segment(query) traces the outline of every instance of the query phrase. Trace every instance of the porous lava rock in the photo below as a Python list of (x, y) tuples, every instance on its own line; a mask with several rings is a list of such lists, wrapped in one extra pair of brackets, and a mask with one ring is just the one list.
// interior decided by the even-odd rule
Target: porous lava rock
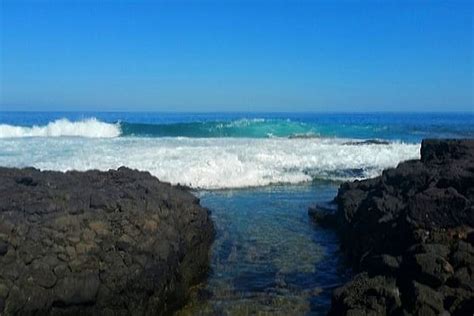
[(24, 315), (39, 314), (64, 315), (90, 314), (103, 315), (159, 315), (168, 313), (183, 304), (188, 296), (190, 287), (204, 277), (208, 268), (209, 250), (214, 231), (208, 210), (200, 206), (199, 200), (184, 188), (163, 183), (148, 173), (122, 167), (117, 170), (77, 172), (63, 172), (41, 171), (31, 168), (22, 169), (0, 168), (0, 314), (9, 315), (20, 314)]
[[(471, 315), (474, 310), (474, 139), (457, 140), (424, 140), (421, 145), (421, 159), (402, 162), (395, 168), (385, 170), (379, 177), (362, 181), (349, 182), (342, 184), (334, 201), (336, 212), (322, 212), (312, 217), (317, 221), (337, 229), (341, 240), (341, 247), (357, 273), (353, 280), (334, 292), (330, 315)], [(309, 214), (317, 212), (318, 208), (313, 208)]]

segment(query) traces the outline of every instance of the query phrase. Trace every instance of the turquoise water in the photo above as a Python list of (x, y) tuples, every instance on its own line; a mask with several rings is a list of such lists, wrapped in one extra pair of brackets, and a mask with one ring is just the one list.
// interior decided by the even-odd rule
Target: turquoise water
[(418, 158), (421, 140), (428, 137), (474, 137), (474, 113), (410, 114), (377, 113), (361, 114), (215, 113), (208, 114), (182, 113), (0, 112), (0, 166), (21, 167), (32, 166), (45, 170), (104, 170), (125, 166), (148, 171), (163, 181), (184, 184), (194, 188), (203, 205), (211, 210), (217, 233), (211, 254), (211, 269), (208, 281), (199, 286), (193, 299), (179, 314), (184, 315), (243, 315), (261, 313), (285, 315), (324, 315), (329, 308), (332, 290), (345, 281), (349, 273), (342, 263), (334, 233), (313, 225), (307, 214), (308, 205), (332, 200), (341, 181), (373, 177), (405, 160)]
[(349, 275), (342, 262), (338, 252), (337, 240), (334, 232), (314, 226), (307, 214), (308, 206), (315, 202), (325, 202), (333, 198), (337, 189), (337, 184), (320, 182), (309, 185), (285, 186), (272, 186), (255, 189), (209, 191), (199, 192), (202, 204), (212, 210), (212, 216), (217, 228), (216, 239), (212, 248), (211, 271), (208, 281), (203, 287), (203, 291), (208, 293), (207, 300), (193, 300), (179, 315), (206, 314), (204, 315), (243, 315), (261, 313), (279, 314), (283, 315), (310, 314), (322, 315), (327, 312), (333, 289), (341, 284)]
[(0, 123), (19, 126), (45, 125), (56, 120), (66, 118), (72, 121), (78, 121), (93, 117), (101, 121), (111, 123), (119, 123), (122, 136), (155, 137), (249, 137), (254, 138), (299, 136), (336, 137), (367, 139), (379, 139), (398, 140), (410, 142), (418, 142), (427, 137), (474, 137), (474, 113), (355, 113), (203, 113), (163, 113), (131, 112), (0, 112)]
[(250, 137), (254, 138), (277, 137), (337, 137), (367, 139), (383, 139), (416, 142), (427, 137), (447, 138), (454, 137), (473, 137), (474, 116), (467, 114), (412, 114), (408, 115), (402, 114), (371, 114), (367, 115), (355, 114), (308, 114), (292, 115), (286, 114), (248, 115), (236, 114), (227, 116), (205, 117), (199, 122), (194, 121), (167, 123), (121, 123), (123, 135), (143, 135), (159, 137), (168, 136), (175, 137), (179, 136), (192, 137)]

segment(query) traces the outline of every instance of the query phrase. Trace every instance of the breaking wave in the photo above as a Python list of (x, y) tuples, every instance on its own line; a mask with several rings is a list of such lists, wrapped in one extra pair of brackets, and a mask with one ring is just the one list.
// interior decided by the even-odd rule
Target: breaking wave
[(295, 135), (314, 135), (314, 127), (306, 123), (280, 119), (239, 119), (230, 121), (214, 121), (192, 122), (165, 124), (154, 124), (132, 123), (122, 122), (121, 127), (123, 136), (170, 137), (214, 138), (224, 137), (247, 138), (291, 137)]
[(119, 124), (113, 124), (102, 122), (94, 118), (74, 122), (64, 119), (59, 119), (42, 126), (33, 126), (29, 127), (4, 124), (0, 124), (0, 138), (11, 138), (34, 137), (58, 137), (65, 136), (95, 138), (111, 138), (120, 136), (121, 132)]
[(86, 170), (93, 169), (106, 170), (123, 166), (147, 171), (164, 181), (186, 185), (196, 188), (216, 189), (261, 186), (280, 183), (298, 183), (311, 181), (315, 179), (340, 180), (362, 179), (377, 176), (386, 168), (394, 167), (401, 161), (419, 158), (419, 144), (410, 144), (399, 142), (384, 143), (358, 142), (340, 138), (300, 138), (296, 139), (278, 138), (194, 138), (172, 137), (158, 138), (119, 137), (115, 138), (16, 138), (0, 140), (0, 166), (22, 167), (32, 166), (45, 170)]
[(307, 138), (320, 136), (314, 130), (314, 126), (305, 123), (279, 119), (241, 119), (229, 121), (215, 121), (193, 122), (155, 124), (123, 122), (109, 123), (100, 121), (95, 118), (91, 118), (79, 121), (71, 121), (67, 119), (59, 119), (42, 126), (21, 126), (0, 124), (0, 138), (41, 137), (84, 137), (93, 138), (132, 137), (178, 137), (201, 138), (219, 138), (223, 137), (242, 138), (269, 138), (274, 137)]

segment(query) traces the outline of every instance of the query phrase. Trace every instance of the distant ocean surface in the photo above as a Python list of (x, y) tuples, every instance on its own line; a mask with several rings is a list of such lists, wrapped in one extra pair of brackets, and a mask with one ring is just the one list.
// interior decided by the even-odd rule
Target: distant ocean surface
[(308, 206), (314, 203), (326, 203), (334, 198), (341, 180), (362, 179), (379, 175), (385, 167), (393, 167), (403, 160), (418, 158), (421, 140), (428, 137), (443, 138), (474, 137), (474, 117), (473, 113), (453, 114), (323, 114), (228, 113), (206, 114), (120, 113), (34, 113), (0, 112), (0, 166), (24, 167), (28, 166), (59, 171), (97, 169), (106, 170), (123, 166), (149, 171), (161, 180), (193, 186), (203, 205), (210, 209), (217, 233), (211, 252), (211, 271), (207, 282), (200, 286), (207, 299), (193, 300), (176, 315), (252, 315), (261, 313), (284, 315), (325, 315), (329, 308), (333, 289), (343, 284), (351, 274), (343, 263), (336, 234), (313, 224), (307, 213)]
[(260, 186), (285, 183), (292, 184), (317, 180), (350, 180), (377, 176), (384, 168), (396, 166), (400, 161), (419, 157), (420, 140), (427, 137), (444, 138), (474, 137), (474, 113), (408, 114), (374, 113), (364, 114), (328, 114), (262, 113), (213, 113), (209, 114), (175, 113), (43, 112), (0, 112), (0, 166), (33, 166), (41, 169), (62, 170), (110, 169), (124, 165), (142, 170), (147, 170), (162, 180), (203, 189), (216, 189)]

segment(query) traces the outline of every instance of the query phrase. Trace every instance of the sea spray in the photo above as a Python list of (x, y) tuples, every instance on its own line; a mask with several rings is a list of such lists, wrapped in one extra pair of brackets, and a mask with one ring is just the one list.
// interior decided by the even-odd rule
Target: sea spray
[(66, 171), (95, 169), (104, 170), (125, 166), (148, 171), (162, 180), (191, 186), (195, 188), (216, 189), (261, 186), (278, 183), (298, 183), (310, 181), (314, 179), (343, 180), (362, 179), (379, 175), (384, 168), (394, 167), (401, 161), (419, 158), (419, 144), (410, 144), (399, 142), (393, 142), (385, 144), (348, 144), (351, 140), (334, 138), (321, 139), (317, 138), (303, 139), (270, 138), (266, 139), (234, 138), (155, 138), (133, 137), (103, 138), (59, 137), (47, 138), (13, 138), (0, 140), (0, 166), (32, 166), (43, 169)]
[(118, 137), (121, 133), (119, 124), (113, 124), (102, 122), (94, 118), (90, 118), (80, 121), (73, 122), (67, 119), (59, 119), (42, 126), (20, 126), (5, 124), (0, 124), (0, 138), (10, 138), (33, 137), (60, 137), (69, 136), (95, 138), (105, 138)]

